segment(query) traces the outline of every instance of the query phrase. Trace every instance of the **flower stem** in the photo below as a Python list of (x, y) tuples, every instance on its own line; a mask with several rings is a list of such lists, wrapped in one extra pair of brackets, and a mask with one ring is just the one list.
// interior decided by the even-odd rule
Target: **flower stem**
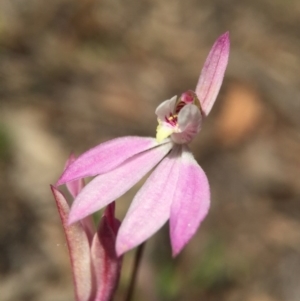
[(142, 243), (137, 249), (135, 256), (134, 263), (131, 276), (130, 283), (128, 289), (127, 294), (124, 300), (125, 301), (131, 301), (134, 291), (137, 275), (141, 260), (145, 244), (146, 243)]

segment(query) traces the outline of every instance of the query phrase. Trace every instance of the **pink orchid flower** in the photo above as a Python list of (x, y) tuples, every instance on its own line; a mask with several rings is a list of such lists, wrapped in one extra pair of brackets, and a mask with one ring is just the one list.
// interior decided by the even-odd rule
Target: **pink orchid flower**
[(159, 105), (156, 111), (158, 122), (156, 138), (130, 137), (118, 138), (99, 145), (82, 154), (76, 161), (67, 168), (58, 181), (57, 186), (80, 178), (96, 176), (79, 194), (72, 205), (69, 218), (69, 224), (82, 219), (107, 205), (125, 193), (151, 170), (156, 167), (143, 186), (135, 196), (118, 232), (116, 242), (116, 251), (119, 256), (145, 241), (163, 226), (170, 218), (170, 234), (173, 257), (178, 254), (195, 233), (200, 224), (207, 214), (210, 204), (210, 192), (208, 180), (204, 172), (195, 160), (187, 145), (200, 130), (202, 121), (209, 113), (214, 103), (222, 83), (229, 56), (229, 34), (225, 33), (217, 39), (210, 52), (202, 70), (195, 92), (189, 91), (182, 94), (179, 98), (175, 96)]
[[(75, 292), (76, 301), (110, 301), (118, 283), (121, 267), (122, 259), (116, 255), (115, 246), (116, 236), (120, 223), (114, 216), (114, 202), (108, 205), (99, 223), (98, 229), (96, 232), (91, 216), (86, 217), (80, 221), (69, 225), (68, 218), (70, 209), (67, 201), (63, 194), (51, 185), (52, 194), (53, 193), (66, 236), (71, 262)], [(67, 184), (67, 188), (73, 197), (77, 196), (83, 187), (83, 180), (76, 180)], [(67, 167), (76, 159), (74, 157), (70, 157)]]

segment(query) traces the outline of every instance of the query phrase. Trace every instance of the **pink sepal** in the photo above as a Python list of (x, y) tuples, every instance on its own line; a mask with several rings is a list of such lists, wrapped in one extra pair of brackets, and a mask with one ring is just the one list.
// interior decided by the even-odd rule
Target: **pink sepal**
[(128, 211), (122, 223), (117, 236), (116, 246), (117, 254), (121, 255), (145, 241), (166, 223), (170, 215), (170, 209), (173, 198), (173, 195), (176, 189), (180, 167), (180, 163), (181, 145), (176, 145), (173, 149), (171, 153), (166, 157), (161, 162), (149, 177), (143, 186), (138, 192), (134, 198)]
[(136, 154), (142, 152), (158, 145), (158, 144), (154, 138), (150, 138), (127, 136), (128, 137), (117, 138), (101, 144), (87, 151), (80, 156), (70, 165), (66, 169), (61, 176), (56, 185), (57, 186), (85, 177), (89, 177), (108, 172), (118, 166), (126, 160)]
[(206, 117), (209, 113), (215, 101), (221, 86), (226, 68), (228, 63), (230, 43), (228, 31), (217, 39), (212, 48), (206, 60), (197, 84), (195, 92), (200, 102), (204, 114)]
[(87, 185), (83, 189), (76, 199), (74, 201), (69, 218), (69, 223), (75, 222), (101, 209), (119, 197), (127, 191), (141, 179), (148, 172), (169, 152), (173, 145), (169, 142), (169, 143), (162, 144), (157, 147), (138, 154), (132, 157), (123, 163), (114, 170), (102, 175), (100, 175), (95, 178)]
[(181, 160), (181, 164), (177, 188), (176, 189), (173, 198), (170, 217), (170, 234), (173, 256), (176, 256), (188, 242), (195, 233), (200, 224), (207, 214), (210, 204), (210, 192), (208, 180), (203, 170), (198, 164), (189, 150), (187, 146), (183, 146), (183, 151)]

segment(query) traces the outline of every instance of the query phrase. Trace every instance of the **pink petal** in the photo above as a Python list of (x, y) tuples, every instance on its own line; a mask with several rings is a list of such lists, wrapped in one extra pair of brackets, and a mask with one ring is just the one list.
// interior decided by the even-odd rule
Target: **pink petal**
[[(91, 217), (89, 216), (80, 221), (81, 224), (88, 238), (90, 244), (91, 244), (95, 231), (94, 223)], [(79, 179), (81, 180), (77, 180), (66, 183), (67, 188), (70, 193), (74, 199), (77, 196), (84, 186), (84, 179)], [(71, 153), (65, 165), (65, 171), (76, 159), (75, 154)]]
[(195, 233), (200, 224), (207, 214), (210, 204), (210, 192), (208, 180), (204, 172), (193, 157), (193, 156), (186, 146), (184, 146), (181, 162), (180, 173), (178, 183), (171, 207), (170, 226), (170, 233), (173, 255), (176, 256), (188, 242)]
[(174, 192), (177, 184), (180, 164), (180, 160), (181, 146), (177, 145), (172, 151), (157, 167), (147, 180), (143, 187), (139, 190), (132, 203), (122, 223), (117, 236), (116, 246), (117, 254), (120, 255), (140, 244), (147, 239), (163, 226), (170, 216), (170, 208)]
[[(84, 182), (81, 178), (80, 180), (76, 180), (71, 182), (68, 182), (66, 185), (68, 190), (73, 197), (74, 198), (77, 196), (83, 187), (84, 186)], [(74, 162), (75, 162), (76, 158), (74, 154), (72, 152), (68, 159), (66, 163), (64, 171)]]
[(175, 108), (175, 105), (177, 100), (177, 96), (173, 96), (172, 98), (163, 102), (156, 108), (155, 113), (160, 120), (164, 121), (166, 116), (169, 117), (170, 113), (173, 113)]
[[(111, 298), (116, 288), (119, 279), (122, 259), (117, 257), (115, 249), (115, 234), (110, 221), (105, 213), (100, 222), (98, 233), (94, 237), (91, 250), (92, 262), (96, 280), (97, 291), (93, 301), (107, 301), (111, 300)], [(110, 209), (106, 208), (106, 213)]]
[(107, 172), (115, 168), (126, 160), (134, 155), (156, 146), (159, 145), (154, 138), (135, 137), (127, 136), (128, 137), (117, 138), (101, 144), (91, 149), (79, 156), (77, 160), (66, 169), (56, 184), (58, 186), (71, 181), (81, 178), (93, 176)]
[(61, 192), (54, 187), (50, 186), (55, 199), (57, 207), (63, 226), (66, 237), (67, 242), (70, 255), (72, 270), (73, 274), (73, 278), (75, 289), (76, 301), (88, 301), (92, 292), (92, 279), (91, 266), (90, 249), (88, 240), (86, 234), (83, 229), (80, 223), (76, 223), (70, 226), (69, 227), (68, 222), (69, 206), (65, 198)]
[(134, 185), (148, 172), (169, 152), (172, 147), (172, 143), (169, 142), (136, 155), (132, 157), (113, 170), (105, 174), (98, 176), (87, 185), (84, 188), (75, 200), (71, 209), (69, 218), (69, 222), (72, 223), (99, 210), (122, 195)]
[(206, 60), (203, 68), (195, 91), (200, 102), (204, 113), (207, 117), (215, 101), (222, 83), (224, 75), (228, 61), (230, 44), (229, 37), (229, 32), (227, 32), (221, 36), (220, 36), (214, 44)]
[(180, 111), (178, 115), (178, 126), (181, 132), (179, 133), (173, 133), (171, 137), (172, 137), (172, 140), (176, 143), (182, 144), (186, 144), (192, 141), (193, 139), (201, 129), (201, 125), (202, 117), (200, 111), (196, 105), (192, 104), (186, 104)]

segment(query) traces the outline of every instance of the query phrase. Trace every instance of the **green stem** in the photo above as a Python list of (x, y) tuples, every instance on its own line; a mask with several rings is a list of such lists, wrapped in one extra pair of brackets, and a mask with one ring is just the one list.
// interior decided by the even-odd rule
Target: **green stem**
[(129, 286), (126, 297), (125, 297), (124, 301), (131, 301), (134, 291), (137, 275), (141, 260), (145, 244), (146, 243), (142, 243), (137, 249), (135, 256), (134, 263), (132, 271), (131, 278)]

